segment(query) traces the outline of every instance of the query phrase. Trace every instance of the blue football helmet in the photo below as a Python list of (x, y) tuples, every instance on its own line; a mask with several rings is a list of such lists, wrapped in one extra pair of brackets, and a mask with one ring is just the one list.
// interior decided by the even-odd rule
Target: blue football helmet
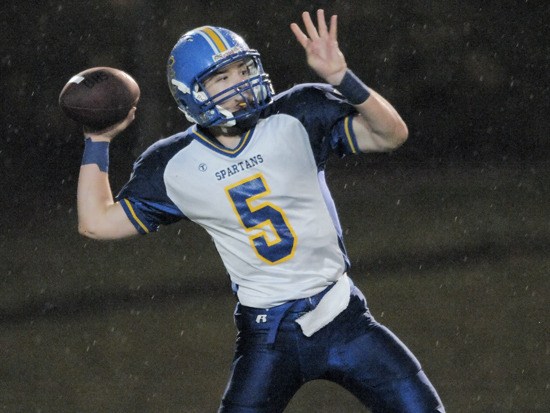
[[(167, 72), (169, 87), (180, 109), (186, 116), (189, 121), (204, 127), (231, 127), (235, 126), (248, 128), (257, 122), (261, 110), (271, 103), (274, 93), (269, 76), (264, 72), (258, 52), (250, 48), (240, 36), (229, 30), (220, 27), (204, 26), (185, 33), (176, 44), (170, 54), (167, 67)], [(247, 79), (213, 96), (209, 95), (204, 86), (204, 81), (220, 69), (238, 60), (244, 60), (250, 75)], [(231, 112), (221, 106), (223, 102), (236, 96), (240, 95), (246, 104), (242, 110)]]

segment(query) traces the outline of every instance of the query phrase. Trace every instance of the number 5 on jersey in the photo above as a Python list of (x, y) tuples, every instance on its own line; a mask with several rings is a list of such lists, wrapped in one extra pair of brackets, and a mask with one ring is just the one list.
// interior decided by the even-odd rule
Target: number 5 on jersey
[(270, 264), (277, 264), (289, 260), (294, 254), (297, 241), (296, 235), (283, 210), (275, 205), (262, 199), (271, 192), (262, 174), (256, 174), (225, 188), (227, 194), (233, 208), (243, 228), (248, 232), (251, 245), (260, 259)]

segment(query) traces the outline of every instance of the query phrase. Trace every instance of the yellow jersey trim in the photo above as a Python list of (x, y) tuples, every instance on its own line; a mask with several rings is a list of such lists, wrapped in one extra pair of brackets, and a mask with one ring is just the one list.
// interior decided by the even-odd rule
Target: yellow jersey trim
[(150, 232), (148, 228), (145, 225), (137, 216), (131, 204), (128, 199), (123, 199), (127, 208), (135, 222), (146, 232), (144, 233), (148, 233)]
[(237, 147), (233, 149), (225, 148), (221, 144), (217, 145), (209, 139), (195, 130), (193, 133), (205, 143), (214, 148), (218, 151), (232, 155), (233, 155), (241, 151), (248, 141), (249, 140), (252, 129), (246, 133)]
[(357, 154), (358, 150), (353, 138), (352, 126), (350, 123), (350, 116), (349, 116), (345, 118), (344, 123), (344, 129), (347, 140), (353, 154)]

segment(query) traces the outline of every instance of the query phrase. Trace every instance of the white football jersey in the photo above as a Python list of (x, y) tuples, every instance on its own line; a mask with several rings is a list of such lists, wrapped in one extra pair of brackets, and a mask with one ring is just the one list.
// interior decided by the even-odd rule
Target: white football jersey
[(233, 149), (224, 147), (204, 130), (196, 127), (158, 142), (146, 151), (136, 162), (131, 178), (118, 196), (129, 218), (141, 233), (153, 231), (162, 225), (186, 218), (202, 226), (211, 236), (234, 285), (239, 301), (245, 306), (267, 308), (295, 299), (314, 295), (339, 278), (346, 270), (349, 264), (343, 244), (341, 231), (334, 205), (324, 179), (324, 166), (330, 153), (335, 152), (340, 156), (358, 151), (350, 122), (355, 110), (329, 87), (322, 85), (301, 85), (277, 97), (255, 127), (243, 135), (238, 146)]

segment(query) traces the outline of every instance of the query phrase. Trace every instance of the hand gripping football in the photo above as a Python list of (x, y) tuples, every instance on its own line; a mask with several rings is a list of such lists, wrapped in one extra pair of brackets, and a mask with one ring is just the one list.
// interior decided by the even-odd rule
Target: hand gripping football
[(72, 77), (63, 88), (59, 97), (59, 104), (64, 113), (70, 118), (92, 130), (96, 131), (104, 129), (119, 122), (125, 118), (131, 108), (137, 104), (140, 96), (140, 89), (136, 81), (127, 73), (118, 69), (107, 67), (95, 67), (83, 71)]

